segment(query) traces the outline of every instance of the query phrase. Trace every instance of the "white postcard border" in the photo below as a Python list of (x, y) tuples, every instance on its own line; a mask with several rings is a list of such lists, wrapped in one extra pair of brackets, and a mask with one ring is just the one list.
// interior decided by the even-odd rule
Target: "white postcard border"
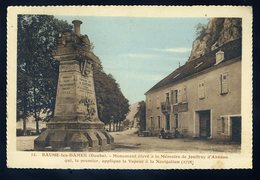
[[(252, 116), (252, 7), (224, 6), (37, 6), (9, 7), (7, 17), (7, 167), (12, 168), (32, 168), (65, 169), (223, 169), (252, 168), (252, 127), (253, 123)], [(16, 151), (16, 87), (17, 31), (17, 14), (38, 14), (76, 16), (120, 16), (143, 17), (237, 17), (242, 18), (242, 95), (241, 95), (242, 132), (241, 153), (229, 153), (207, 152), (198, 153), (192, 152), (163, 153), (147, 152), (130, 153), (112, 152), (77, 152), (73, 153), (65, 152), (50, 152), (49, 157), (43, 155), (43, 152)], [(149, 162), (157, 159), (163, 160), (170, 159), (183, 163), (153, 163)], [(185, 164), (189, 155), (197, 156), (198, 158), (189, 163)], [(172, 156), (177, 158), (161, 158), (165, 155)], [(137, 157), (122, 157), (132, 155)], [(220, 157), (215, 159), (212, 155)], [(112, 158), (115, 162), (109, 162)], [(115, 155), (123, 156), (118, 158)], [(115, 160), (120, 160), (120, 163)]]

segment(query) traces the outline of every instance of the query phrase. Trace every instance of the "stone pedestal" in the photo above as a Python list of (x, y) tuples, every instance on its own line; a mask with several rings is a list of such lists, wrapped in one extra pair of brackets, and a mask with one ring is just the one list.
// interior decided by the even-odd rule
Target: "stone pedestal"
[(98, 123), (94, 122), (79, 122), (66, 121), (62, 122), (51, 122), (47, 124), (47, 130), (42, 133), (34, 142), (34, 149), (42, 151), (100, 151), (112, 149), (114, 140), (110, 134), (104, 130), (104, 124), (101, 122)]
[(60, 62), (59, 69), (59, 77), (58, 82), (54, 117), (47, 125), (47, 130), (42, 133), (34, 142), (34, 149), (37, 150), (60, 151), (99, 151), (112, 149), (114, 140), (112, 136), (104, 130), (104, 123), (99, 120), (97, 109), (93, 75), (93, 66), (97, 63), (98, 59), (90, 50), (90, 43), (88, 37), (85, 35), (80, 35), (80, 21), (73, 21), (75, 32), (67, 32), (60, 34), (57, 47), (53, 54), (56, 59)]

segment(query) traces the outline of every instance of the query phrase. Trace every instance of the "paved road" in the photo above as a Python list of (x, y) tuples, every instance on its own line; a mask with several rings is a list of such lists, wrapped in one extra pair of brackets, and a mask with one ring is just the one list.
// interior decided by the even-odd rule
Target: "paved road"
[[(212, 142), (208, 140), (199, 140), (182, 138), (178, 139), (160, 139), (157, 137), (138, 137), (135, 133), (137, 129), (134, 129), (121, 132), (111, 132), (111, 134), (115, 140), (115, 146), (116, 148), (111, 151), (123, 152), (127, 151), (132, 152), (180, 152), (186, 151), (203, 152), (240, 152), (240, 145), (230, 144), (219, 144)], [(24, 136), (22, 137), (17, 137), (17, 150), (33, 150), (33, 141), (37, 136)]]

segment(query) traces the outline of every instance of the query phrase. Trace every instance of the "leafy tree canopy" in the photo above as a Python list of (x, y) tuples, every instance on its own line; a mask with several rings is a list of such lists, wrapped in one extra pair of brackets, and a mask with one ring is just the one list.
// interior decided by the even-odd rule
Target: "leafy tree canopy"
[(112, 121), (111, 120), (115, 122), (123, 121), (126, 117), (126, 116), (129, 111), (129, 103), (122, 93), (118, 84), (111, 74), (107, 75), (106, 73), (101, 70), (95, 70), (94, 73), (95, 88), (96, 92), (98, 109), (100, 119), (106, 124), (110, 123)]
[(59, 33), (60, 32), (65, 29), (69, 31), (72, 31), (72, 26), (65, 21), (58, 20), (52, 16), (42, 15), (18, 15), (18, 42), (17, 74), (17, 119), (22, 118), (26, 118), (32, 114), (36, 120), (45, 119), (43, 120), (48, 120), (52, 114), (54, 106), (58, 73), (58, 65), (52, 56), (52, 50), (56, 44), (56, 40)]

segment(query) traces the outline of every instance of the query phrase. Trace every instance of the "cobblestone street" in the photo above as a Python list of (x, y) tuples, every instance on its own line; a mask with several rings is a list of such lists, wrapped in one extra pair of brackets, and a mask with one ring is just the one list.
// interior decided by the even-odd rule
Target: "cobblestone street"
[[(240, 152), (240, 145), (232, 144), (220, 144), (208, 140), (190, 139), (185, 138), (177, 139), (160, 139), (157, 137), (138, 137), (138, 135), (134, 133), (137, 129), (131, 129), (133, 130), (128, 130), (120, 132), (111, 132), (111, 134), (115, 139), (115, 149), (111, 151), (123, 152), (127, 151), (136, 152), (177, 152), (190, 151), (201, 152), (199, 151), (208, 152)], [(33, 140), (38, 136), (21, 136), (17, 138), (17, 150), (33, 150)]]

